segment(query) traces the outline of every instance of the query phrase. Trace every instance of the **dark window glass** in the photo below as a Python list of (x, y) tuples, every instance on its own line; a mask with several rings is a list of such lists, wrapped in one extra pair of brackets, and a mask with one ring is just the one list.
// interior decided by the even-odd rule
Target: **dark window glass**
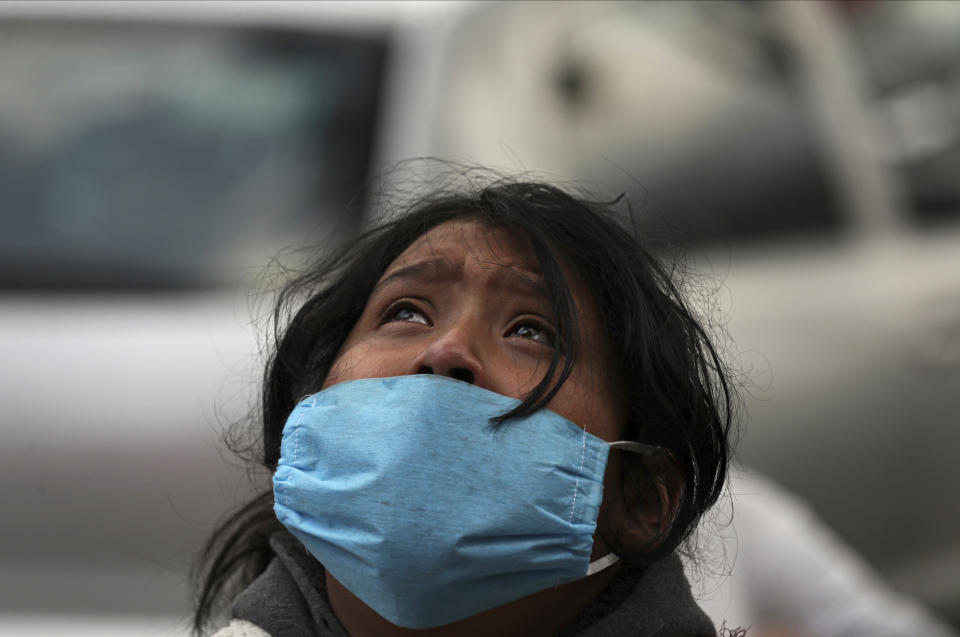
[(0, 24), (0, 286), (10, 288), (161, 288), (229, 284), (249, 279), (282, 247), (338, 230), (352, 232), (359, 222), (358, 209), (346, 214), (349, 202), (356, 202), (370, 162), (386, 45), (384, 35), (359, 36), (306, 31), (110, 23), (10, 21)]
[(906, 196), (905, 207), (912, 221), (924, 225), (950, 220), (960, 220), (960, 67), (960, 3), (919, 1), (898, 3), (868, 3), (845, 14), (874, 100), (874, 110), (887, 161), (900, 171)]
[(843, 221), (801, 81), (797, 56), (779, 36), (763, 3), (723, 2), (663, 3), (593, 3), (588, 10), (574, 3), (557, 3), (547, 22), (535, 3), (482, 3), (451, 40), (450, 63), (443, 78), (449, 110), (437, 136), (443, 153), (472, 155), (481, 147), (493, 163), (514, 151), (519, 160), (629, 195), (636, 209), (662, 223), (674, 242), (689, 245), (725, 244), (839, 235)]

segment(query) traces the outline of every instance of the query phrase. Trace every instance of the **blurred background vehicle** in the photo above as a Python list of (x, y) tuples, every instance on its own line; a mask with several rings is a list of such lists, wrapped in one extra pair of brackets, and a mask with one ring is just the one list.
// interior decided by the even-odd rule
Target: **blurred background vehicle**
[(544, 175), (630, 196), (634, 207), (674, 238), (720, 298), (701, 309), (730, 335), (729, 350), (745, 384), (741, 459), (795, 491), (894, 585), (960, 625), (960, 475), (954, 458), (960, 446), (960, 98), (960, 2), (745, 3), (173, 3), (0, 4), (0, 391), (3, 524), (0, 528), (0, 634), (108, 633), (177, 634), (188, 611), (186, 568), (213, 521), (250, 490), (250, 479), (219, 443), (221, 429), (255, 409), (260, 329), (269, 310), (269, 280), (257, 280), (270, 258), (284, 248), (354, 234), (364, 223), (380, 169), (403, 157), (433, 155)]
[(0, 531), (0, 634), (99, 634), (184, 633), (189, 608), (186, 569), (213, 522), (251, 488), (241, 465), (222, 448), (221, 433), (254, 408), (260, 349), (257, 337), (270, 303), (257, 295), (271, 284), (257, 279), (269, 260), (284, 248), (348, 236), (362, 226), (364, 187), (385, 128), (404, 130), (384, 105), (405, 44), (402, 20), (413, 19), (417, 6), (238, 3), (10, 3), (0, 7), (0, 341), (3, 443), (0, 448), (3, 519)]

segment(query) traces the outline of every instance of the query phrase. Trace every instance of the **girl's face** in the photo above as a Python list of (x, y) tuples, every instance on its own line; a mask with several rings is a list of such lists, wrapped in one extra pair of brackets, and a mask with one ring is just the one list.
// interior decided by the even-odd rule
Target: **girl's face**
[[(322, 387), (349, 380), (426, 373), (440, 374), (464, 380), (503, 395), (522, 399), (545, 375), (555, 343), (549, 306), (536, 260), (527, 243), (508, 232), (469, 219), (445, 222), (423, 235), (388, 266), (370, 296), (362, 314), (342, 346)], [(581, 346), (575, 367), (548, 407), (598, 437), (610, 441), (617, 440), (623, 421), (623, 410), (612, 384), (609, 346), (589, 295), (573, 284), (573, 296), (577, 307)]]

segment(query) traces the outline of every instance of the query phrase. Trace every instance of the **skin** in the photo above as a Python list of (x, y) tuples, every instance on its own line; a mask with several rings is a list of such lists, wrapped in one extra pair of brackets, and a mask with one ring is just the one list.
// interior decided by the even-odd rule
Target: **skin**
[[(418, 239), (388, 267), (372, 293), (361, 316), (340, 349), (323, 388), (348, 380), (426, 373), (448, 375), (510, 397), (521, 398), (543, 378), (554, 346), (548, 302), (541, 292), (542, 280), (528, 244), (507, 232), (468, 219), (443, 223)], [(327, 590), (332, 607), (347, 630), (356, 637), (371, 635), (551, 635), (574, 618), (585, 605), (597, 596), (616, 573), (616, 565), (587, 578), (539, 592), (446, 626), (418, 631), (394, 626), (377, 614), (327, 573)], [(623, 407), (610, 377), (613, 367), (607, 343), (591, 299), (568, 274), (577, 308), (582, 346), (573, 372), (547, 407), (606, 441), (617, 440), (624, 422)], [(595, 536), (592, 560), (610, 552), (599, 537)], [(612, 454), (608, 474), (616, 470), (616, 454)]]

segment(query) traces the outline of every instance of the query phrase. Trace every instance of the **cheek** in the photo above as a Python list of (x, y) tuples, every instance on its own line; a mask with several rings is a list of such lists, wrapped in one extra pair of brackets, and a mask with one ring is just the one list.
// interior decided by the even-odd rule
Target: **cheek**
[(623, 428), (622, 424), (611, 398), (607, 397), (601, 398), (597, 398), (583, 402), (587, 409), (583, 425), (590, 433), (608, 442), (612, 442), (620, 439), (620, 434)]
[(569, 410), (574, 416), (565, 416), (590, 433), (604, 440), (611, 442), (619, 439), (625, 420), (626, 411), (608, 377), (597, 365), (593, 365), (591, 360), (587, 359), (584, 365), (575, 371), (561, 389), (558, 399), (563, 399), (563, 407)]
[(616, 404), (610, 392), (593, 389), (588, 390), (571, 378), (565, 383), (560, 392), (549, 405), (550, 409), (570, 420), (591, 434), (609, 442), (618, 440), (622, 425)]
[(323, 384), (322, 388), (326, 388), (341, 382), (366, 378), (373, 378), (402, 375), (405, 368), (402, 363), (402, 353), (394, 351), (381, 352), (369, 344), (360, 343), (350, 346), (339, 354), (331, 367)]
[[(550, 361), (538, 361), (532, 364), (528, 361), (519, 360), (519, 357), (507, 353), (488, 357), (484, 370), (487, 381), (487, 388), (497, 393), (514, 398), (521, 399), (531, 392), (543, 378)], [(548, 408), (552, 408), (549, 404)]]

